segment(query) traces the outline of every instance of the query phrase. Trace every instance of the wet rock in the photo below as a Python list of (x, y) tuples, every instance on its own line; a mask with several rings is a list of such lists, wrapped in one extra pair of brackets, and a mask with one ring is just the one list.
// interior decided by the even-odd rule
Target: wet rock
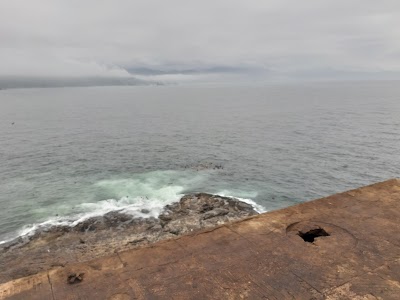
[(216, 217), (221, 216), (227, 215), (229, 212), (229, 210), (221, 208), (216, 208), (216, 209), (209, 211), (203, 215), (203, 219), (205, 220)]
[(163, 221), (168, 222), (172, 220), (172, 216), (170, 216), (168, 212), (166, 213), (164, 213), (160, 214), (158, 218)]
[(213, 209), (213, 206), (209, 205), (211, 204), (206, 203), (204, 204), (203, 204), (201, 209), (200, 212), (200, 213), (204, 213)]
[(139, 238), (128, 242), (129, 244), (136, 245), (141, 243), (146, 242), (148, 241), (146, 237), (141, 237), (143, 238)]
[(250, 204), (240, 201), (238, 201), (235, 203), (237, 208), (242, 211), (253, 210), (253, 208)]
[(173, 229), (168, 232), (175, 235), (179, 235), (179, 234), (181, 230), (179, 229)]

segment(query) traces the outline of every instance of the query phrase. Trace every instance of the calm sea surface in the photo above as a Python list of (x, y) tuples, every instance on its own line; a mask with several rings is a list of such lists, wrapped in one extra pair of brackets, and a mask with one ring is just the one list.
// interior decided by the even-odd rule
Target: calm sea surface
[[(264, 210), (272, 210), (394, 177), (400, 177), (400, 82), (349, 82), (288, 85), (250, 86), (158, 86), (0, 90), (0, 242), (31, 231), (39, 226), (49, 226), (56, 223), (69, 223), (113, 210), (121, 210), (139, 216), (146, 216), (141, 210), (145, 208), (151, 211), (149, 215), (156, 215), (165, 204), (175, 201), (184, 193), (203, 191), (254, 200)], [(196, 165), (213, 162), (224, 167), (217, 170), (196, 170)]]

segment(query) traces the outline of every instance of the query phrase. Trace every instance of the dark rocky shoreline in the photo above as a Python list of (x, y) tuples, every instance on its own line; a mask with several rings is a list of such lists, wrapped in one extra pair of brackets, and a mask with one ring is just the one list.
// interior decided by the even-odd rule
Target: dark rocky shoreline
[(180, 201), (166, 206), (158, 218), (151, 217), (147, 218), (137, 218), (117, 211), (108, 213), (102, 216), (90, 218), (73, 227), (67, 226), (55, 226), (37, 232), (29, 237), (21, 238), (9, 243), (0, 246), (0, 269), (3, 270), (0, 275), (0, 283), (14, 279), (34, 274), (41, 271), (56, 267), (63, 267), (70, 263), (86, 261), (118, 251), (126, 250), (157, 242), (163, 240), (194, 232), (202, 229), (215, 227), (227, 223), (238, 220), (257, 214), (252, 206), (237, 199), (202, 193), (185, 195)]

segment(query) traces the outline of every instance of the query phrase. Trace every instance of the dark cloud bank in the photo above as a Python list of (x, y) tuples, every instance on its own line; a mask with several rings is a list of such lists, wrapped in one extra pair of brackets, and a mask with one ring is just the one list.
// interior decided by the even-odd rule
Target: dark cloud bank
[(246, 1), (218, 0), (214, 1), (154, 0), (144, 1), (116, 0), (40, 0), (36, 1), (2, 0), (0, 4), (0, 88), (28, 87), (111, 85), (132, 85), (154, 83), (158, 84), (196, 82), (264, 82), (310, 80), (339, 80), (400, 79), (400, 1), (349, 0), (345, 1), (252, 0)]

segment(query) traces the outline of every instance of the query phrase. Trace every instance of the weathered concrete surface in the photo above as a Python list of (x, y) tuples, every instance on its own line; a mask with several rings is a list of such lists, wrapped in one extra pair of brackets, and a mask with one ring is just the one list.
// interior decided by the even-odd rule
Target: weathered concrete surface
[[(88, 262), (54, 269), (31, 276), (11, 281), (0, 285), (0, 299), (7, 299), (243, 299), (400, 299), (400, 180), (394, 179), (385, 182), (257, 216), (210, 230), (154, 244), (148, 247), (120, 252)], [(70, 285), (67, 280), (72, 273), (82, 274), (83, 280)], [(326, 235), (317, 237), (312, 234)]]

